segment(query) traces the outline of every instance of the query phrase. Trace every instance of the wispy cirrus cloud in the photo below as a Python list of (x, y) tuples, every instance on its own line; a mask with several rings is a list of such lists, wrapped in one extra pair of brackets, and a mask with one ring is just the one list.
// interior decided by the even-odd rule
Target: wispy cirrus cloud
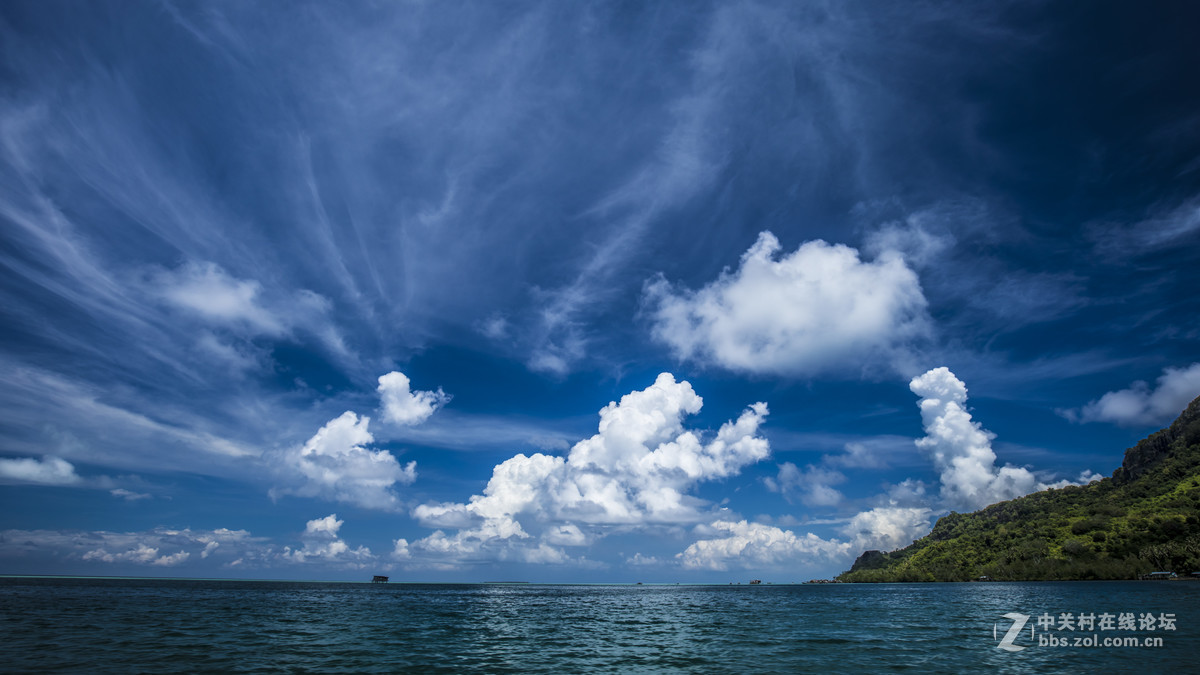
[(1144, 219), (1129, 223), (1093, 223), (1088, 230), (1089, 237), (1101, 254), (1116, 257), (1124, 257), (1132, 253), (1140, 255), (1148, 254), (1193, 238), (1200, 229), (1200, 196), (1193, 196), (1173, 205), (1157, 205), (1149, 211)]

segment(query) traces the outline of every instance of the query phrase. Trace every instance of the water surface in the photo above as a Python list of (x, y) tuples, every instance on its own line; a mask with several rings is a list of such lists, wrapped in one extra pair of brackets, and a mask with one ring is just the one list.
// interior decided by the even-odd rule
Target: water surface
[[(800, 585), (794, 586), (448, 585), (133, 579), (25, 578), (0, 578), (0, 669), (7, 671), (53, 670), (123, 672), (209, 671), (522, 673), (657, 672), (742, 673), (909, 671), (921, 673), (1091, 671), (1195, 672), (1200, 654), (1200, 582), (1126, 582)], [(1154, 630), (1070, 630), (1060, 627), (1061, 617), (1106, 613), (1156, 617)], [(1093, 635), (1099, 638), (1161, 638), (1162, 647), (1084, 647), (1039, 645), (1049, 637), (1066, 642)], [(1002, 616), (1008, 612), (1032, 616), (1008, 652), (997, 647), (1013, 621)], [(1157, 618), (1174, 614), (1174, 631)], [(1054, 616), (1055, 625), (1037, 625), (1042, 615)]]

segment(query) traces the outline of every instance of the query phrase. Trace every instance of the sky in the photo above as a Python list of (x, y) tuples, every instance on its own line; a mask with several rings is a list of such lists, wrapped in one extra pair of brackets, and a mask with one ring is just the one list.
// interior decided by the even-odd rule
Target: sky
[(835, 576), (866, 549), (898, 549), (925, 535), (940, 516), (1112, 474), (1129, 446), (1170, 422), (1200, 391), (1200, 119), (1194, 3), (712, 2), (69, 2), (0, 2), (0, 573), (360, 580), (385, 573), (397, 581), (673, 582), (794, 581)]

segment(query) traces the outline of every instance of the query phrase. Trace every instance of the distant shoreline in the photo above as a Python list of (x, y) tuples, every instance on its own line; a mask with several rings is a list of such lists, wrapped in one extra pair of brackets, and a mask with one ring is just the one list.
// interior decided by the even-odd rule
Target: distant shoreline
[(106, 575), (51, 575), (0, 574), (0, 580), (84, 580), (107, 581), (156, 581), (302, 584), (330, 584), (376, 586), (517, 586), (540, 587), (664, 587), (764, 588), (772, 587), (823, 586), (883, 586), (1004, 584), (1103, 583), (1119, 583), (1165, 581), (1198, 581), (1190, 576), (1171, 579), (1094, 579), (1056, 580), (928, 581), (850, 582), (819, 583), (807, 582), (778, 582), (752, 585), (744, 582), (547, 582), (512, 581), (391, 581), (386, 584), (374, 583), (369, 580), (270, 579), (248, 578), (175, 577), (118, 576)]
[[(162, 581), (196, 581), (286, 583), (363, 584), (377, 586), (385, 585), (367, 580), (341, 580), (254, 578), (175, 577), (135, 576), (103, 575), (0, 574), (0, 579), (52, 579)], [(752, 586), (745, 582), (540, 582), (518, 581), (401, 581), (392, 580), (385, 584), (390, 586), (407, 585), (456, 585), (471, 586), (494, 585), (555, 586), (645, 586), (650, 587), (673, 586), (704, 586), (723, 587)], [(785, 583), (764, 583), (752, 587), (777, 586), (793, 586), (806, 585), (806, 582), (787, 582)]]

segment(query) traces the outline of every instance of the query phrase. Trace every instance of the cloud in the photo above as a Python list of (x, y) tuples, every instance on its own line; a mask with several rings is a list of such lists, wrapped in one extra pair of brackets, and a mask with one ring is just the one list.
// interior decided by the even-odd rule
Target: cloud
[(715, 537), (696, 541), (676, 557), (685, 569), (727, 570), (731, 567), (776, 567), (791, 561), (811, 562), (820, 559), (840, 559), (848, 554), (849, 549), (846, 543), (823, 539), (811, 533), (799, 536), (791, 531), (768, 525), (744, 521), (716, 521), (705, 529)]
[(881, 501), (890, 506), (927, 507), (930, 503), (930, 499), (927, 493), (926, 484), (922, 481), (912, 478), (908, 478), (897, 484), (888, 485), (885, 494), (880, 497)]
[(1180, 414), (1194, 398), (1200, 394), (1200, 363), (1195, 363), (1185, 368), (1166, 368), (1157, 380), (1157, 386), (1153, 389), (1144, 381), (1134, 382), (1129, 388), (1104, 394), (1100, 399), (1090, 402), (1079, 411), (1069, 410), (1060, 411), (1066, 418), (1080, 422), (1109, 422), (1124, 426), (1144, 426), (1168, 423)]
[(203, 530), (157, 528), (143, 532), (92, 532), (37, 530), (30, 531), (10, 530), (0, 532), (0, 554), (25, 556), (46, 555), (74, 558), (92, 563), (176, 566), (199, 559), (223, 566), (277, 567), (282, 564), (332, 564), (339, 567), (357, 568), (376, 559), (366, 547), (352, 548), (337, 536), (343, 521), (332, 515), (309, 521), (300, 537), (303, 547), (295, 549), (288, 546), (278, 549), (265, 538), (252, 536), (248, 531), (227, 529)]
[(126, 564), (169, 567), (202, 561), (209, 566), (269, 568), (295, 564), (319, 564), (358, 569), (377, 559), (366, 547), (353, 548), (340, 538), (339, 531), (344, 522), (333, 514), (307, 522), (304, 532), (300, 534), (301, 548), (278, 547), (266, 538), (254, 536), (246, 530), (222, 528), (211, 530), (176, 529), (160, 527), (138, 532), (33, 530), (0, 530), (0, 558), (64, 559), (106, 564)]
[(1048, 484), (1044, 487), (1049, 488), (1060, 489), (1064, 487), (1071, 486), (1084, 485), (1102, 480), (1105, 476), (1102, 474), (1095, 473), (1090, 470), (1085, 470), (1081, 472), (1076, 480), (1062, 479), (1054, 483)]
[[(979, 251), (994, 251), (999, 247), (1016, 243), (1033, 250), (1050, 249), (1054, 244), (1029, 232), (1018, 217), (1000, 206), (978, 199), (953, 198), (934, 202), (869, 230), (864, 237), (863, 251), (877, 257), (896, 253), (921, 274), (921, 284), (925, 296), (932, 306), (940, 307), (938, 332), (963, 339), (968, 335), (978, 335), (983, 341), (1001, 331), (1011, 331), (1020, 326), (1063, 319), (1088, 304), (1086, 276), (1058, 266), (1055, 272), (1035, 272), (1022, 269), (993, 254), (981, 255)], [(879, 210), (889, 211), (899, 205), (885, 202), (878, 204), (860, 204), (855, 210), (860, 218), (871, 221)]]
[(874, 549), (891, 551), (909, 545), (915, 540), (929, 532), (931, 528), (930, 518), (934, 511), (927, 507), (917, 506), (915, 507), (878, 507), (856, 514), (841, 531), (850, 541), (852, 553), (856, 555), (863, 550)]
[(1025, 495), (1046, 488), (1028, 469), (1013, 466), (995, 467), (996, 456), (990, 444), (995, 435), (983, 429), (966, 410), (967, 388), (948, 368), (938, 367), (912, 379), (909, 390), (921, 398), (919, 405), (926, 435), (916, 441), (917, 446), (929, 454), (940, 474), (942, 499), (948, 508), (975, 510), (994, 503)]
[[(730, 143), (732, 126), (725, 121), (738, 116), (738, 99), (729, 95), (729, 89), (742, 76), (736, 69), (748, 67), (746, 44), (757, 18), (732, 8), (721, 8), (711, 17), (708, 28), (690, 51), (684, 85), (664, 108), (651, 112), (650, 117), (663, 116), (661, 131), (637, 144), (642, 149), (623, 178), (584, 212), (604, 234), (573, 267), (578, 271), (570, 282), (540, 293), (532, 351), (526, 363), (531, 370), (563, 376), (588, 353), (593, 336), (586, 320), (595, 318), (597, 308), (612, 298), (614, 289), (626, 283), (622, 272), (650, 248), (642, 243), (653, 235), (652, 225), (705, 192), (729, 160), (725, 144)], [(689, 20), (667, 14), (660, 18), (675, 24)], [(655, 85), (654, 99), (665, 93), (660, 84)]]
[(488, 414), (474, 411), (466, 413), (447, 407), (424, 423), (414, 427), (395, 427), (389, 430), (390, 437), (396, 440), (429, 447), (477, 452), (484, 449), (500, 451), (522, 448), (546, 451), (567, 451), (580, 436), (579, 430), (591, 425), (591, 415), (548, 420), (515, 413), (501, 414)]
[(880, 455), (879, 450), (873, 448), (862, 442), (850, 442), (845, 444), (843, 453), (835, 455), (824, 456), (824, 460), (827, 464), (849, 468), (881, 468), (886, 466), (886, 462)]
[(671, 373), (661, 373), (648, 389), (633, 392), (601, 409), (598, 433), (575, 444), (566, 457), (541, 454), (517, 455), (495, 467), (483, 494), (473, 496), (467, 503), (429, 504), (416, 507), (412, 515), (428, 526), (460, 528), (452, 537), (441, 530), (425, 538), (405, 545), (410, 554), (455, 560), (534, 558), (542, 562), (568, 559), (550, 554), (555, 547), (583, 545), (606, 526), (642, 527), (647, 525), (698, 521), (703, 501), (685, 494), (697, 483), (737, 475), (742, 467), (767, 457), (770, 445), (756, 433), (768, 412), (765, 403), (752, 404), (737, 420), (723, 424), (712, 439), (705, 442), (699, 432), (683, 428), (682, 419), (701, 410), (702, 400), (687, 382), (677, 382)]
[(138, 493), (122, 488), (109, 490), (111, 495), (125, 499), (127, 501), (135, 501), (152, 498), (152, 495), (144, 493)]
[(807, 375), (898, 364), (911, 346), (930, 332), (926, 304), (917, 276), (898, 253), (883, 253), (870, 263), (862, 261), (855, 249), (818, 240), (805, 243), (794, 252), (778, 257), (782, 247), (774, 235), (765, 231), (743, 256), (738, 270), (725, 273), (699, 291), (676, 290), (661, 276), (647, 284), (644, 297), (652, 322), (652, 337), (669, 346), (678, 358), (714, 364), (738, 372)]
[(301, 535), (303, 546), (299, 549), (284, 547), (281, 557), (285, 560), (298, 563), (338, 563), (355, 568), (361, 568), (376, 558), (368, 548), (361, 546), (353, 549), (337, 535), (344, 521), (337, 518), (336, 513), (328, 516), (308, 521), (305, 530)]
[(415, 461), (402, 466), (390, 452), (367, 447), (375, 441), (368, 429), (370, 419), (348, 411), (325, 425), (301, 447), (293, 448), (277, 456), (276, 466), (286, 478), (297, 479), (298, 485), (277, 489), (279, 493), (323, 498), (355, 504), (365, 508), (384, 509), (396, 508), (398, 500), (392, 489), (394, 484), (410, 485), (416, 478)]
[(251, 536), (248, 531), (223, 528), (207, 530), (156, 528), (148, 531), (135, 532), (30, 530), (8, 530), (0, 532), (0, 555), (11, 557), (44, 557), (74, 559), (91, 563), (178, 566), (196, 558), (206, 559), (214, 555), (226, 561), (236, 558), (261, 562), (278, 557), (264, 538)]
[(839, 471), (810, 465), (801, 471), (794, 463), (786, 462), (779, 466), (779, 471), (776, 478), (767, 477), (764, 481), (769, 490), (782, 493), (786, 496), (797, 492), (801, 501), (808, 506), (831, 506), (839, 504), (843, 499), (843, 495), (831, 486), (845, 482), (846, 476)]
[(478, 324), (478, 329), (484, 336), (492, 340), (502, 340), (508, 338), (510, 334), (511, 328), (507, 319), (503, 316), (495, 315)]
[(548, 543), (557, 546), (587, 546), (592, 539), (577, 526), (573, 524), (565, 524), (548, 527), (543, 534), (543, 539)]
[(1172, 206), (1157, 205), (1148, 213), (1146, 218), (1133, 224), (1104, 222), (1091, 224), (1087, 231), (1100, 253), (1116, 258), (1125, 258), (1132, 254), (1151, 253), (1176, 244), (1200, 231), (1200, 196), (1193, 196)]
[(80, 483), (81, 479), (76, 473), (73, 464), (56, 457), (45, 456), (39, 459), (28, 458), (6, 459), (0, 459), (0, 479), (25, 483), (31, 483), (47, 485), (71, 485)]
[[(306, 289), (267, 292), (257, 280), (234, 278), (217, 263), (190, 261), (173, 270), (156, 270), (148, 280), (148, 292), (175, 308), (198, 319), (207, 326), (221, 328), (244, 339), (262, 336), (277, 339), (296, 339), (297, 329), (309, 333), (330, 353), (346, 361), (353, 359), (338, 328), (328, 318), (333, 304), (322, 295)], [(228, 344), (209, 334), (202, 334), (196, 345), (215, 359), (227, 362), (236, 369), (245, 369), (255, 364), (253, 348)]]
[[(762, 567), (777, 568), (811, 565), (824, 561), (844, 560), (867, 549), (896, 550), (929, 533), (933, 512), (923, 484), (911, 479), (891, 487), (887, 494), (881, 496), (882, 505), (854, 514), (840, 530), (841, 538), (824, 539), (812, 533), (800, 534), (764, 523), (721, 521), (696, 527), (701, 537), (676, 557), (684, 568), (719, 570)], [(1028, 469), (1008, 466), (997, 468), (991, 445), (993, 435), (980, 427), (965, 410), (967, 391), (965, 385), (944, 367), (931, 370), (909, 382), (911, 390), (921, 398), (920, 407), (926, 435), (915, 444), (930, 455), (941, 475), (940, 503), (948, 508), (971, 510), (1043, 489), (1096, 481), (1097, 475), (1085, 471), (1076, 482), (1065, 480), (1052, 484), (1041, 483)], [(864, 445), (850, 443), (844, 455), (825, 456), (822, 465), (810, 465), (802, 469), (791, 463), (780, 464), (777, 476), (764, 481), (769, 489), (785, 494), (798, 493), (802, 501), (812, 506), (829, 506), (841, 502), (843, 496), (830, 486), (845, 481), (844, 475), (829, 466), (863, 467), (878, 466), (877, 460)]]
[(903, 221), (888, 222), (867, 234), (864, 244), (864, 251), (877, 257), (886, 256), (889, 252), (900, 253), (907, 262), (917, 267), (922, 267), (943, 258), (942, 254), (956, 243), (954, 237), (939, 220), (940, 213), (937, 208), (908, 215)]
[(697, 540), (675, 557), (685, 569), (727, 570), (733, 568), (791, 568), (822, 563), (845, 561), (864, 550), (877, 549), (891, 550), (907, 545), (930, 530), (931, 509), (923, 507), (878, 507), (855, 515), (841, 531), (845, 539), (825, 539), (810, 532), (802, 535), (763, 523), (720, 521), (696, 528), (699, 533), (710, 537)]
[(98, 549), (90, 551), (84, 554), (82, 559), (86, 561), (93, 560), (109, 563), (122, 562), (128, 562), (161, 566), (174, 566), (186, 561), (191, 555), (185, 551), (179, 551), (173, 554), (165, 554), (160, 556), (158, 548), (148, 546), (143, 543), (134, 548), (120, 553), (110, 553), (104, 549)]
[(191, 553), (184, 551), (179, 551), (173, 554), (164, 555), (154, 560), (151, 564), (161, 566), (174, 566), (183, 563), (190, 557)]
[(382, 400), (384, 421), (409, 426), (421, 423), (427, 419), (439, 408), (449, 402), (452, 397), (444, 393), (440, 387), (437, 391), (410, 391), (410, 379), (401, 372), (393, 371), (380, 377), (378, 390)]
[(190, 262), (173, 271), (161, 271), (154, 275), (155, 290), (166, 301), (207, 320), (228, 325), (240, 326), (253, 333), (279, 336), (286, 330), (282, 319), (262, 306), (261, 299), (262, 287), (257, 281), (233, 279), (220, 266), (210, 262), (201, 263)]

